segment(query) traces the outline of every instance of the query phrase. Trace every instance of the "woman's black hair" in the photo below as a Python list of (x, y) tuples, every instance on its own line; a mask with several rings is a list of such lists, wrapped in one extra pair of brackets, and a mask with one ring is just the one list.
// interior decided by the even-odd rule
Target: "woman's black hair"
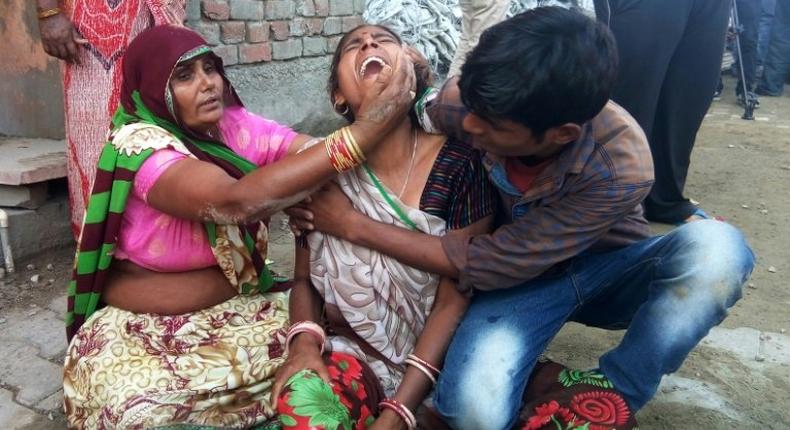
[[(339, 87), (338, 72), (338, 68), (342, 54), (343, 48), (346, 44), (350, 35), (360, 28), (365, 27), (375, 27), (384, 30), (393, 36), (398, 42), (402, 44), (402, 38), (391, 29), (383, 25), (377, 24), (362, 24), (349, 31), (341, 38), (333, 55), (330, 70), (327, 89), (333, 108), (335, 103), (334, 94)], [(422, 64), (414, 64), (416, 80), (416, 93), (415, 102), (426, 89), (433, 85), (433, 74), (429, 66)], [(350, 122), (354, 121), (354, 114), (349, 108), (346, 113), (336, 112)], [(410, 115), (413, 125), (417, 124), (414, 111), (412, 108)]]

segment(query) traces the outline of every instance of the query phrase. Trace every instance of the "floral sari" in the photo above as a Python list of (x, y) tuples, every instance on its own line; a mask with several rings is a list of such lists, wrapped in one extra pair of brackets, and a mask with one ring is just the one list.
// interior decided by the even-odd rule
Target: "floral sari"
[[(215, 164), (237, 179), (256, 166), (236, 153), (232, 147), (178, 127), (168, 95), (170, 73), (178, 63), (199, 55), (212, 55), (201, 37), (187, 29), (162, 25), (142, 33), (130, 46), (126, 55), (122, 104), (113, 120), (114, 130), (103, 150), (80, 239), (68, 300), (67, 326), (70, 339), (64, 366), (64, 404), (69, 427), (81, 429), (140, 429), (183, 424), (232, 428), (245, 428), (274, 423), (270, 394), (274, 374), (282, 362), (288, 306), (286, 293), (273, 291), (275, 283), (265, 265), (268, 228), (264, 222), (242, 225), (204, 223), (209, 246), (230, 286), (240, 294), (211, 308), (179, 315), (138, 314), (110, 306), (102, 307), (101, 296), (114, 256), (126, 205), (138, 169), (157, 150), (169, 150)], [(238, 97), (226, 81), (226, 106), (241, 105)], [(153, 46), (158, 52), (158, 61), (147, 61)], [(216, 67), (225, 77), (220, 61)], [(266, 140), (271, 136), (255, 136)]]

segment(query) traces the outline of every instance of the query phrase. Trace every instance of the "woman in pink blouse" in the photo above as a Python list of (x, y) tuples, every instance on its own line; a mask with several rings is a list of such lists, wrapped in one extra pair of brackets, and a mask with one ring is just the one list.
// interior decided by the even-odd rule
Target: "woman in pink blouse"
[(411, 105), (414, 76), (404, 56), (379, 76), (375, 89), (366, 97), (354, 123), (327, 136), (324, 142), (296, 153), (311, 138), (246, 111), (225, 77), (221, 61), (199, 35), (182, 27), (160, 26), (142, 32), (129, 46), (124, 59), (121, 104), (113, 119), (113, 131), (101, 154), (83, 225), (69, 295), (66, 323), (70, 342), (64, 369), (65, 412), (71, 428), (146, 428), (185, 423), (236, 429), (270, 423), (274, 416), (269, 399), (274, 373), (282, 362), (288, 306), (287, 297), (266, 267), (267, 221), (272, 214), (298, 201), (339, 172), (359, 165), (378, 139), (403, 118)]

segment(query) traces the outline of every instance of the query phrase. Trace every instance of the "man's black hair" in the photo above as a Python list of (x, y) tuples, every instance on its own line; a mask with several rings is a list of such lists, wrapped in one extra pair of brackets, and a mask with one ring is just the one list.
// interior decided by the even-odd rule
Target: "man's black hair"
[(491, 27), (482, 34), (478, 45), (469, 53), (461, 70), (460, 87), (462, 101), (470, 111), (489, 121), (508, 119), (529, 128), (535, 136), (542, 136), (546, 130), (567, 123), (582, 124), (597, 115), (607, 102), (616, 79), (618, 58), (614, 37), (604, 25), (580, 13), (558, 7), (540, 7), (525, 12)]

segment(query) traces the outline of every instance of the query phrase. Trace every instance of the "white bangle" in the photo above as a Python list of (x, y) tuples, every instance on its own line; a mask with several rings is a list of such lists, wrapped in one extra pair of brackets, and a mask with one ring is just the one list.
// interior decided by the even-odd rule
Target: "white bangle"
[(394, 399), (385, 399), (379, 403), (379, 409), (389, 409), (396, 413), (404, 422), (409, 430), (415, 430), (417, 427), (417, 421), (413, 413), (406, 406)]
[(290, 343), (296, 335), (303, 333), (308, 333), (314, 336), (320, 345), (320, 353), (323, 354), (325, 348), (326, 338), (326, 334), (321, 326), (311, 321), (301, 321), (291, 326), (288, 331), (285, 343), (285, 356), (289, 354)]
[(434, 384), (437, 382), (435, 377), (431, 371), (421, 363), (411, 358), (406, 358), (405, 363), (414, 367), (420, 371)]
[(422, 359), (418, 356), (415, 354), (409, 354), (408, 353), (407, 358), (411, 359), (420, 363), (431, 371), (437, 376), (441, 373), (440, 370), (433, 365), (427, 361)]

